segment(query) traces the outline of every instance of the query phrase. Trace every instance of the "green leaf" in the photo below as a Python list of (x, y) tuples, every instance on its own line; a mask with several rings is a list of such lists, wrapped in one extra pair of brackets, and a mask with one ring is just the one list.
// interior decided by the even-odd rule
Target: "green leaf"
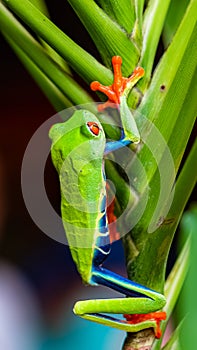
[(105, 1), (107, 0), (98, 0), (95, 2), (97, 2), (109, 17), (119, 24), (119, 26), (123, 28), (128, 34), (130, 34), (133, 28), (135, 20), (135, 7), (132, 0), (121, 0), (117, 1), (111, 0)]
[(112, 72), (105, 67), (73, 41), (56, 26), (43, 14), (34, 6), (27, 0), (4, 0), (3, 2), (20, 18), (39, 36), (43, 39), (61, 55), (66, 61), (78, 74), (82, 76), (88, 84), (94, 80), (99, 80), (104, 84), (108, 84), (112, 83)]
[(68, 99), (65, 96), (51, 80), (46, 76), (30, 58), (25, 54), (23, 50), (20, 49), (12, 39), (5, 35), (6, 40), (8, 41), (10, 45), (25, 67), (32, 77), (37, 83), (50, 102), (54, 107), (56, 111), (60, 111), (73, 105), (73, 103)]
[[(182, 349), (180, 345), (179, 337), (180, 333), (182, 330), (182, 323), (181, 323), (170, 336), (169, 340), (168, 341), (162, 349), (163, 350), (180, 350)], [(160, 350), (160, 347), (155, 348), (154, 346), (153, 349), (154, 350)]]
[[(173, 157), (177, 171), (182, 156), (192, 129), (195, 118), (195, 111), (197, 104), (195, 96), (196, 90), (196, 62), (197, 48), (196, 35), (197, 31), (196, 20), (196, 16), (197, 3), (193, 0), (189, 10), (185, 16), (183, 22), (172, 43), (162, 58), (153, 77), (150, 87), (143, 99), (141, 104), (138, 109), (140, 115), (136, 115), (139, 127), (144, 138), (145, 142), (153, 142), (149, 122), (152, 121), (168, 144), (171, 137), (170, 151)], [(146, 161), (151, 152), (144, 146), (140, 153), (140, 158), (146, 167), (146, 171), (149, 180), (151, 177), (151, 173), (154, 174), (155, 169), (151, 163), (146, 165)], [(166, 145), (164, 141), (163, 150), (160, 144), (159, 146), (160, 158), (162, 158)], [(147, 123), (143, 116), (149, 119)], [(174, 137), (175, 133), (177, 138)], [(182, 125), (184, 122), (184, 128)]]
[(175, 225), (177, 220), (178, 221), (179, 221), (183, 212), (184, 208), (185, 207), (195, 185), (197, 180), (197, 165), (195, 159), (196, 161), (197, 153), (197, 140), (196, 140), (193, 145), (191, 150), (178, 177), (178, 179), (176, 183), (175, 191), (173, 201), (170, 210), (168, 214), (168, 218), (171, 220), (171, 224)]
[(188, 275), (186, 280), (184, 286), (181, 297), (178, 307), (178, 313), (181, 318), (185, 317), (184, 318), (182, 331), (180, 334), (180, 342), (183, 349), (193, 349), (196, 347), (197, 339), (196, 327), (197, 319), (196, 312), (197, 306), (196, 295), (197, 291), (196, 274), (196, 266), (197, 244), (197, 203), (190, 207), (190, 210), (185, 213), (181, 222), (181, 227), (182, 235), (191, 237), (190, 265)]
[[(148, 118), (151, 120), (159, 119), (160, 114), (160, 110), (166, 111), (163, 105), (165, 100), (171, 96), (171, 100), (165, 104), (170, 108), (172, 102), (177, 105), (181, 102), (177, 103), (178, 100), (182, 102), (196, 68), (196, 50), (197, 44), (195, 38), (196, 34), (197, 6), (197, 1), (192, 0), (189, 6), (181, 24), (171, 44), (166, 52), (161, 59), (155, 72), (149, 88), (144, 97), (139, 111), (147, 116), (147, 106), (149, 111)], [(163, 123), (166, 119), (169, 123), (169, 117), (165, 117), (164, 120), (163, 115), (159, 123)], [(174, 84), (178, 81), (179, 88)], [(174, 116), (172, 122), (176, 122)], [(170, 126), (166, 125), (168, 131)], [(170, 87), (172, 91), (169, 91)]]
[[(188, 269), (191, 243), (190, 237), (188, 237), (175, 263), (169, 275), (165, 284), (164, 294), (165, 294), (167, 301), (166, 306), (165, 304), (164, 311), (165, 311), (167, 315), (167, 319), (161, 323), (161, 328), (163, 336), (168, 322), (179, 297), (180, 294), (185, 280)], [(162, 342), (162, 338), (160, 338), (154, 345), (153, 350), (160, 350), (160, 347)]]
[(83, 103), (87, 103), (92, 101), (86, 92), (67, 74), (50, 58), (42, 47), (22, 26), (7, 9), (1, 2), (0, 5), (0, 28), (3, 33), (14, 41), (20, 49), (24, 51), (24, 52), (37, 67), (48, 77), (69, 100), (76, 104)]
[(187, 8), (188, 4), (189, 4), (189, 0), (171, 0), (169, 8), (165, 22), (163, 32), (163, 42), (165, 47), (167, 47), (170, 43), (175, 33), (178, 28)]
[[(182, 108), (179, 110), (178, 104), (171, 104), (171, 113), (175, 119), (177, 114), (177, 121), (174, 127), (169, 130), (165, 135), (165, 140), (163, 144), (159, 136), (158, 142), (160, 142), (160, 148), (156, 155), (157, 164), (155, 166), (159, 165), (159, 169), (160, 173), (155, 172), (154, 176), (149, 180), (150, 194), (150, 204), (148, 207), (145, 215), (149, 216), (149, 230), (152, 225), (159, 225), (159, 218), (163, 218), (165, 215), (165, 207), (171, 199), (171, 190), (173, 187), (175, 176), (178, 170), (185, 150), (194, 124), (197, 104), (196, 101), (197, 88), (196, 81), (196, 72), (194, 74), (186, 95), (183, 100)], [(180, 190), (179, 204), (177, 203), (178, 207), (182, 210), (180, 207), (181, 202), (184, 207), (186, 203), (181, 200), (181, 197), (185, 197), (186, 193)], [(189, 185), (193, 186), (193, 182), (195, 178), (195, 173), (191, 172), (188, 176)], [(151, 174), (154, 167), (152, 162), (152, 167), (147, 174), (148, 177)], [(167, 142), (168, 139), (168, 147), (165, 151), (165, 141)], [(155, 208), (154, 203), (158, 199), (157, 208)], [(190, 193), (190, 187), (186, 186), (188, 189), (188, 193)], [(159, 152), (161, 152), (162, 157), (159, 161), (160, 156)], [(159, 129), (163, 132), (162, 125)], [(151, 215), (153, 220), (150, 221)], [(170, 117), (170, 109), (168, 114)], [(173, 114), (173, 106), (174, 107), (174, 113)], [(163, 109), (162, 114), (164, 118)], [(152, 214), (154, 210), (154, 215), (152, 216)], [(169, 124), (169, 129), (170, 127), (170, 119)], [(162, 148), (162, 143), (163, 145), (163, 151)]]
[[(42, 44), (51, 58), (59, 64), (65, 71), (71, 75), (71, 72), (67, 64), (66, 63), (58, 53), (49, 45), (43, 40), (42, 39), (40, 40)], [(49, 18), (49, 13), (44, 0), (31, 0), (31, 3), (36, 7), (44, 14)]]
[(135, 0), (134, 1), (136, 16), (136, 20), (137, 20), (139, 24), (139, 28), (142, 29), (142, 25), (143, 17), (144, 8), (145, 0), (139, 0), (135, 1)]
[(44, 0), (30, 0), (31, 3), (36, 7), (43, 13), (48, 17), (49, 17), (49, 13), (45, 2)]
[[(196, 323), (196, 285), (194, 282), (196, 279), (196, 264), (197, 242), (196, 238), (197, 222), (197, 207), (195, 204), (191, 209), (184, 214), (181, 223), (181, 239), (186, 241), (170, 274), (165, 285), (165, 294), (167, 298), (167, 303), (164, 309), (167, 314), (167, 320), (160, 325), (163, 332), (178, 299), (179, 319), (184, 319), (181, 323), (180, 344), (177, 339), (178, 331), (175, 331), (175, 336), (174, 334), (164, 349), (171, 349), (170, 346), (174, 341), (179, 343), (183, 349), (187, 348), (188, 350), (195, 348), (196, 342), (196, 333), (195, 329)], [(155, 343), (153, 350), (159, 350), (162, 340), (161, 338), (159, 341)], [(181, 299), (180, 296), (180, 291), (181, 293)]]
[(69, 2), (77, 14), (89, 33), (93, 40), (106, 66), (111, 67), (111, 60), (112, 56), (116, 55), (120, 55), (123, 60), (122, 70), (124, 75), (129, 75), (135, 67), (138, 61), (139, 57), (139, 52), (133, 42), (129, 38), (119, 25), (112, 20), (93, 0), (69, 0)]
[(145, 78), (140, 82), (139, 86), (144, 90), (146, 89), (151, 77), (153, 65), (154, 64), (155, 56), (159, 41), (162, 31), (166, 16), (170, 2), (170, 0), (164, 0), (166, 1), (161, 0), (157, 1), (153, 0), (150, 0), (147, 8), (145, 12), (143, 24), (143, 40), (140, 64), (145, 70)]
[(135, 12), (136, 18), (135, 22), (131, 36), (137, 46), (140, 50), (141, 52), (142, 44), (142, 32), (143, 18), (144, 0), (140, 0), (136, 1), (135, 0), (131, 2), (134, 3), (135, 8)]

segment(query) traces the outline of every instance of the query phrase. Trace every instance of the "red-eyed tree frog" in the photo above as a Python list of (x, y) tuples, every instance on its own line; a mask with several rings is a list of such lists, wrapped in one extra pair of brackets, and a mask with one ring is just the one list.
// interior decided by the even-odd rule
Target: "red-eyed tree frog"
[[(102, 267), (102, 264), (110, 252), (110, 240), (108, 226), (106, 195), (106, 180), (104, 166), (104, 155), (134, 142), (138, 143), (141, 139), (134, 119), (127, 105), (127, 95), (131, 89), (144, 74), (143, 68), (137, 67), (129, 78), (122, 77), (121, 70), (122, 59), (118, 56), (113, 56), (112, 61), (114, 73), (114, 83), (110, 86), (104, 86), (97, 82), (91, 83), (91, 89), (100, 91), (108, 95), (108, 101), (99, 108), (103, 109), (115, 104), (119, 110), (122, 126), (122, 134), (120, 140), (107, 142), (105, 136), (103, 128), (97, 117), (87, 110), (77, 110), (68, 121), (53, 125), (49, 134), (52, 141), (51, 155), (53, 163), (59, 174), (61, 194), (61, 208), (62, 218), (72, 257), (84, 282), (90, 285), (104, 285), (126, 295), (126, 298), (92, 300), (78, 301), (74, 307), (74, 313), (86, 319), (123, 330), (129, 332), (136, 332), (150, 327), (154, 328), (156, 337), (160, 337), (161, 333), (158, 323), (165, 318), (165, 312), (155, 312), (162, 309), (166, 301), (163, 295), (144, 286), (122, 277)], [(105, 314), (118, 314), (125, 315), (125, 320), (110, 316)]]

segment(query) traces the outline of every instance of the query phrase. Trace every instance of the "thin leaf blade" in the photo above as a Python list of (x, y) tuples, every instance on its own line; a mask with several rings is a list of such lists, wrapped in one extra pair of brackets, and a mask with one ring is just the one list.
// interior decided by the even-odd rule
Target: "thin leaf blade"
[(110, 84), (112, 81), (112, 75), (111, 71), (98, 62), (94, 57), (89, 54), (78, 45), (65, 34), (54, 24), (41, 12), (32, 4), (27, 0), (20, 0), (20, 2), (17, 0), (4, 0), (3, 2), (33, 30), (39, 36), (44, 40), (60, 54), (66, 61), (78, 74), (82, 76), (87, 83), (89, 83), (94, 80), (100, 80), (104, 84)]
[(112, 56), (116, 55), (120, 55), (123, 60), (122, 70), (124, 75), (129, 75), (137, 64), (139, 57), (139, 52), (134, 44), (127, 35), (121, 28), (118, 24), (111, 20), (111, 18), (92, 0), (69, 0), (69, 2), (81, 20), (91, 36), (94, 42), (98, 49), (103, 60), (107, 67), (111, 67), (111, 60)]

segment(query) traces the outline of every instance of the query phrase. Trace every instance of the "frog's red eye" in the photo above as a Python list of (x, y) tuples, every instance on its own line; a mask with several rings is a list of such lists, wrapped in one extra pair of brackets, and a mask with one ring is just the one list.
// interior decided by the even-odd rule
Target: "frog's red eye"
[(89, 129), (92, 133), (93, 134), (97, 136), (99, 135), (99, 131), (100, 131), (99, 125), (95, 122), (87, 122), (87, 125)]

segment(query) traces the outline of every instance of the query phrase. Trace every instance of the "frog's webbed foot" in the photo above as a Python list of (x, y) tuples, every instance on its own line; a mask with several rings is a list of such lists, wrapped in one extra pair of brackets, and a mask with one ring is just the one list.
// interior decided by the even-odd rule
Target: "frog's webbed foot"
[(147, 321), (147, 320), (152, 321), (155, 323), (154, 328), (155, 338), (159, 339), (161, 337), (162, 333), (160, 326), (160, 323), (161, 321), (166, 319), (166, 312), (160, 311), (158, 312), (153, 312), (145, 314), (129, 314), (131, 315), (126, 314), (122, 315), (126, 318), (128, 324), (138, 324)]
[(94, 91), (99, 91), (105, 94), (108, 98), (108, 99), (105, 103), (101, 104), (98, 108), (100, 111), (108, 107), (113, 107), (118, 108), (120, 104), (121, 96), (125, 95), (126, 97), (131, 89), (144, 74), (144, 69), (141, 67), (136, 67), (132, 74), (129, 78), (125, 77), (122, 77), (121, 64), (122, 66), (122, 60), (120, 56), (115, 56), (112, 58), (112, 62), (114, 74), (114, 79), (113, 84), (109, 86), (105, 86), (100, 83), (97, 81), (93, 81), (90, 85), (91, 89)]

